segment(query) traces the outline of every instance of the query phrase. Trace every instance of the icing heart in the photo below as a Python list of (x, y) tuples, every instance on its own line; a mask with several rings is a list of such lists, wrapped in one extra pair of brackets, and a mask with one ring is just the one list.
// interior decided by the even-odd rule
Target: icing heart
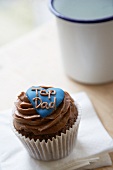
[(62, 89), (58, 88), (49, 88), (37, 86), (32, 86), (34, 87), (29, 88), (26, 93), (27, 96), (30, 102), (35, 109), (38, 114), (42, 117), (45, 117), (51, 114), (60, 104), (63, 101), (64, 97), (64, 91)]

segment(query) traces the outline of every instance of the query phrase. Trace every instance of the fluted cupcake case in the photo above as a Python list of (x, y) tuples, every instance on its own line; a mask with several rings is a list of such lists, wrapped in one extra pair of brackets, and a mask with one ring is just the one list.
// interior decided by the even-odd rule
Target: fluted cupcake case
[(49, 140), (46, 143), (45, 140), (44, 140), (40, 142), (38, 138), (35, 142), (34, 139), (29, 140), (31, 139), (25, 137), (18, 133), (18, 132), (13, 125), (13, 130), (16, 135), (21, 141), (31, 156), (32, 157), (36, 159), (45, 161), (56, 160), (66, 157), (73, 149), (75, 147), (77, 136), (79, 124), (80, 123), (81, 107), (76, 103), (74, 104), (76, 105), (78, 112), (78, 116), (75, 123), (74, 124), (69, 130), (66, 130), (66, 133), (61, 133), (61, 136), (56, 136), (56, 138), (53, 137), (52, 140), (47, 139)]

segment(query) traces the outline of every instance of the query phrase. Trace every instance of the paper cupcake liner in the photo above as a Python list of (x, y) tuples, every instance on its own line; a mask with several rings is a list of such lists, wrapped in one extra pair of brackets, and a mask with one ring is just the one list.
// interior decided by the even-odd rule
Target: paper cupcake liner
[(13, 125), (13, 130), (16, 135), (21, 141), (31, 156), (32, 157), (36, 159), (45, 161), (56, 160), (63, 158), (69, 155), (69, 154), (73, 149), (74, 148), (76, 143), (78, 130), (80, 119), (81, 108), (80, 107), (77, 103), (75, 103), (78, 111), (78, 116), (75, 123), (74, 124), (69, 130), (66, 130), (66, 133), (61, 133), (61, 136), (56, 136), (56, 138), (53, 137), (52, 140), (47, 139), (49, 140), (46, 143), (45, 140), (44, 140), (40, 142), (38, 138), (35, 142), (34, 139), (29, 140), (31, 139), (25, 137), (18, 133), (18, 132)]

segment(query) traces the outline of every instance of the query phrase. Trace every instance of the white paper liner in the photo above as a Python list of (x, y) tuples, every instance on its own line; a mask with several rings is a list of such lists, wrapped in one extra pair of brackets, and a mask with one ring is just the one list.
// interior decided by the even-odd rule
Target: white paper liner
[(52, 141), (48, 139), (48, 140), (46, 143), (45, 140), (44, 140), (40, 142), (38, 138), (37, 141), (34, 141), (34, 139), (30, 140), (30, 139), (25, 137), (18, 133), (14, 127), (14, 126), (12, 127), (14, 132), (16, 135), (21, 141), (31, 156), (32, 157), (36, 159), (45, 161), (56, 160), (63, 158), (69, 155), (69, 154), (73, 149), (75, 147), (77, 136), (79, 124), (80, 122), (81, 108), (75, 101), (75, 104), (77, 108), (78, 112), (78, 116), (76, 121), (72, 127), (68, 130), (66, 130), (66, 133), (61, 133), (61, 136), (56, 136), (56, 138), (54, 138), (53, 136)]

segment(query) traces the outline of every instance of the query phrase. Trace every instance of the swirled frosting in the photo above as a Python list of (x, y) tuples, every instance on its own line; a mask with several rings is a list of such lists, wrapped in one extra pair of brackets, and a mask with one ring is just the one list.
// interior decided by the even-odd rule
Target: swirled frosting
[(61, 132), (65, 133), (67, 129), (69, 129), (73, 125), (76, 120), (78, 114), (77, 109), (72, 98), (71, 97), (66, 91), (65, 94), (64, 99), (62, 102), (56, 110), (54, 110), (52, 114), (44, 118), (40, 117), (40, 115), (38, 115), (36, 111), (31, 104), (28, 99), (25, 92), (22, 92), (18, 97), (17, 101), (15, 103), (15, 107), (13, 117), (13, 123), (16, 130), (23, 135), (30, 138), (31, 139), (39, 139), (41, 142), (44, 138), (46, 140), (61, 134)]

